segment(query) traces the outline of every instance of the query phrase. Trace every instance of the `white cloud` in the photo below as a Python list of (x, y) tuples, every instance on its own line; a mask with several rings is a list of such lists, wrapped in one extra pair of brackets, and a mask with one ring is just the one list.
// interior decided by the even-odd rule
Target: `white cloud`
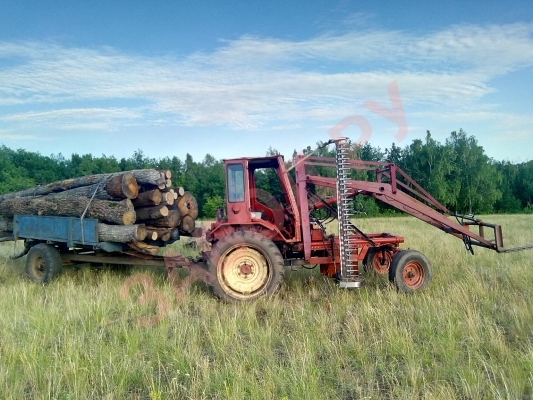
[(41, 129), (46, 129), (66, 131), (106, 131), (115, 130), (118, 125), (133, 125), (138, 120), (142, 118), (142, 112), (133, 109), (119, 108), (68, 108), (55, 110), (35, 112), (29, 112), (8, 114), (0, 117), (0, 124), (15, 126), (19, 129), (31, 130), (37, 126)]
[(372, 98), (390, 108), (387, 87), (394, 79), (398, 82), (404, 106), (430, 113), (437, 109), (442, 113), (456, 114), (468, 108), (479, 112), (479, 101), (494, 90), (490, 83), (494, 77), (521, 68), (533, 65), (533, 26), (525, 24), (482, 26), (457, 26), (420, 36), (404, 31), (364, 30), (337, 35), (328, 34), (301, 41), (293, 41), (245, 36), (233, 41), (223, 41), (218, 49), (211, 53), (195, 53), (183, 59), (168, 57), (151, 58), (107, 48), (95, 49), (71, 48), (45, 42), (0, 42), (0, 122), (10, 129), (48, 126), (63, 130), (76, 129), (113, 129), (130, 124), (199, 126), (226, 125), (236, 129), (252, 129), (268, 123), (279, 126), (291, 125), (296, 126), (309, 119), (326, 123), (354, 113), (367, 99)]
[(11, 133), (4, 131), (0, 131), (0, 141), (6, 140), (9, 141), (47, 141), (54, 140), (54, 137), (44, 136), (35, 135), (23, 134)]
[(142, 115), (134, 110), (111, 108), (106, 109), (100, 108), (77, 108), (73, 109), (65, 109), (37, 112), (28, 112), (8, 115), (0, 117), (0, 121), (9, 122), (22, 122), (33, 121), (40, 122), (52, 120), (60, 120), (64, 118), (138, 118)]

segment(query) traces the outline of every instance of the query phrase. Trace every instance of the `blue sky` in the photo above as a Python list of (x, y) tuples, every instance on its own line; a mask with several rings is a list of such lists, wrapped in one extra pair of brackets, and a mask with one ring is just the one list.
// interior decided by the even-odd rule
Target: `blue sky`
[[(183, 159), (187, 152), (200, 160), (207, 152), (218, 158), (264, 155), (270, 146), (286, 155), (329, 138), (328, 131), (340, 121), (354, 115), (367, 120), (371, 129), (370, 144), (384, 148), (394, 143), (403, 146), (431, 131), (436, 139), (443, 141), (451, 131), (462, 129), (476, 137), (489, 156), (519, 162), (533, 159), (533, 8), (530, 1), (415, 2), (345, 1), (150, 1), (24, 1), (0, 0), (0, 144), (48, 154), (93, 153), (127, 157), (140, 147), (148, 157), (178, 156)], [(370, 99), (390, 110), (399, 105), (396, 116), (404, 115), (408, 132), (402, 142), (397, 141), (398, 124), (364, 106)], [(362, 133), (354, 124), (342, 132), (356, 141)], [(400, 101), (392, 102), (387, 88), (395, 81)]]

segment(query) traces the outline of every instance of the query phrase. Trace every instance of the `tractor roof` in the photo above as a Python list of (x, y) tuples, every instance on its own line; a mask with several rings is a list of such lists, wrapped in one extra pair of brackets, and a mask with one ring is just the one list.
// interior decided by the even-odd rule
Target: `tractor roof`
[(284, 159), (282, 155), (277, 156), (273, 156), (253, 157), (245, 157), (233, 159), (224, 159), (225, 164), (239, 163), (244, 161), (248, 161), (248, 164), (257, 168), (270, 168), (274, 167), (274, 168), (279, 166), (278, 161), (279, 158)]

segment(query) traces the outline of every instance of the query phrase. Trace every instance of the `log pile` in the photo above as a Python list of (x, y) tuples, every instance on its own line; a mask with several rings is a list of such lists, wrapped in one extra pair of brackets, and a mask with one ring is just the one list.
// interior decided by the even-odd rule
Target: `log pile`
[(127, 243), (136, 250), (155, 254), (158, 250), (157, 246), (163, 246), (179, 239), (180, 235), (191, 236), (195, 228), (195, 221), (198, 215), (198, 207), (194, 196), (180, 187), (172, 187), (171, 172), (167, 170), (144, 169), (108, 174), (102, 174), (69, 179), (17, 192), (0, 195), (0, 231), (8, 232), (12, 231), (12, 219), (14, 214), (94, 218), (99, 220), (98, 229), (100, 241)]

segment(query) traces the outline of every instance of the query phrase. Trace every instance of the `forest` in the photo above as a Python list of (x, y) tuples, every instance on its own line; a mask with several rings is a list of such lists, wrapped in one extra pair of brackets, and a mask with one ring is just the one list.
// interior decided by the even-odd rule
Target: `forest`
[[(505, 213), (533, 213), (533, 160), (521, 163), (493, 159), (487, 156), (475, 137), (461, 130), (451, 133), (444, 143), (434, 140), (428, 130), (424, 140), (417, 139), (403, 147), (392, 144), (390, 148), (382, 149), (367, 143), (363, 145), (351, 144), (352, 157), (363, 160), (391, 162), (395, 163), (450, 210), (470, 214)], [(76, 154), (66, 157), (61, 154), (47, 156), (21, 149), (14, 150), (2, 145), (0, 149), (0, 194), (11, 192), (73, 177), (146, 168), (167, 169), (172, 171), (173, 184), (184, 187), (196, 196), (200, 209), (200, 216), (207, 219), (214, 218), (216, 209), (223, 206), (225, 194), (225, 180), (223, 162), (208, 154), (200, 161), (195, 161), (188, 153), (183, 161), (173, 155), (157, 159), (148, 157), (142, 150), (136, 150), (131, 157), (118, 160), (114, 156), (83, 154)], [(395, 212), (369, 198), (354, 198), (353, 206), (359, 215), (372, 217), (382, 215), (391, 215)], [(276, 181), (271, 171), (263, 171), (256, 179), (259, 187), (269, 193), (276, 193)], [(317, 155), (333, 157), (334, 149), (330, 146), (319, 150)], [(372, 180), (373, 176), (368, 172), (354, 172), (354, 178)], [(278, 155), (277, 149), (269, 148), (265, 155)], [(286, 165), (292, 164), (292, 158), (285, 156)], [(304, 154), (315, 150), (309, 146), (304, 150)], [(318, 171), (327, 174), (332, 172)]]

